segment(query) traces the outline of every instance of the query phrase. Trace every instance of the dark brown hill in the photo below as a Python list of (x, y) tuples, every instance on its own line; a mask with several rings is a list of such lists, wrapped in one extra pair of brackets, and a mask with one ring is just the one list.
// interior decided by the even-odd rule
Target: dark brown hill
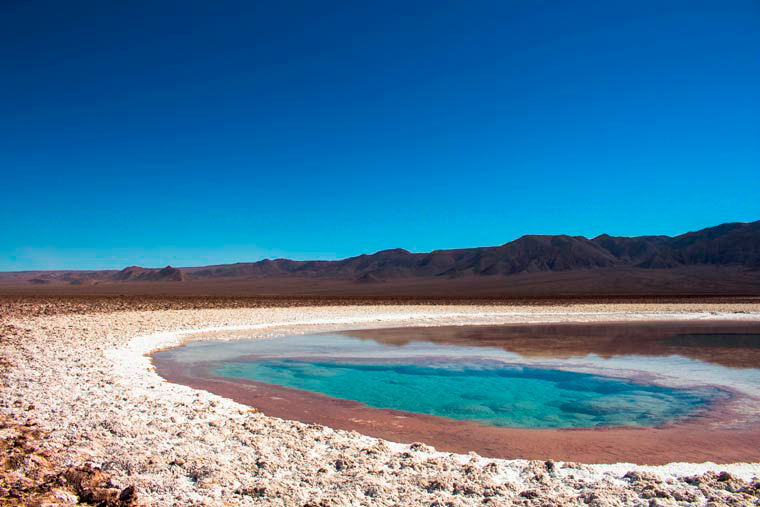
[(665, 236), (619, 237), (602, 235), (590, 240), (583, 237), (535, 235), (524, 236), (501, 246), (451, 250), (440, 250), (429, 253), (411, 253), (402, 249), (387, 250), (336, 261), (317, 261), (265, 260), (256, 263), (186, 269), (189, 278), (242, 277), (250, 278), (294, 276), (327, 279), (377, 281), (423, 277), (458, 278), (472, 276), (503, 276), (524, 273), (557, 272), (619, 267), (649, 269), (664, 269), (698, 265), (760, 267), (760, 221), (748, 224), (727, 224), (670, 238)]
[(338, 287), (346, 293), (391, 290), (410, 294), (418, 290), (440, 293), (451, 291), (500, 293), (505, 291), (538, 292), (547, 294), (582, 293), (716, 293), (760, 294), (760, 221), (751, 223), (729, 223), (676, 236), (615, 237), (604, 234), (591, 239), (579, 236), (555, 235), (527, 235), (500, 246), (435, 251), (428, 253), (414, 253), (401, 249), (391, 249), (335, 261), (297, 261), (285, 259), (200, 267), (152, 269), (132, 266), (119, 271), (78, 271), (0, 273), (0, 287), (20, 284), (35, 285), (39, 291), (64, 284), (80, 286), (80, 290), (102, 291), (104, 286), (124, 286), (141, 282), (182, 282), (190, 293), (204, 287), (215, 294), (227, 290), (261, 293), (320, 293)]
[(130, 266), (117, 273), (112, 275), (112, 279), (118, 281), (182, 281), (185, 279), (184, 274), (181, 270), (170, 266), (160, 269), (149, 269), (136, 266)]

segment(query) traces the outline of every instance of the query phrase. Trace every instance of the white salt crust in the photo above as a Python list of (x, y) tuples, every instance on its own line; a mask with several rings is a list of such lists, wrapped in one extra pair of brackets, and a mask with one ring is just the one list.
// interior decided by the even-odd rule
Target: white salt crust
[[(146, 354), (215, 332), (246, 331), (244, 338), (347, 329), (416, 326), (556, 322), (635, 321), (713, 319), (760, 320), (760, 305), (680, 305), (587, 305), (555, 307), (445, 306), (378, 306), (159, 311), (6, 319), (2, 321), (25, 330), (25, 339), (0, 347), (12, 366), (3, 376), (1, 411), (15, 419), (34, 418), (53, 433), (47, 445), (66, 454), (71, 463), (91, 462), (111, 473), (121, 484), (135, 484), (145, 505), (301, 505), (322, 502), (329, 505), (452, 505), (513, 504), (538, 505), (653, 505), (641, 481), (649, 480), (667, 494), (657, 496), (658, 505), (735, 504), (732, 493), (685, 483), (683, 477), (723, 471), (748, 482), (760, 474), (760, 463), (717, 465), (710, 463), (673, 463), (663, 466), (557, 464), (549, 471), (543, 462), (492, 459), (438, 452), (427, 446), (397, 444), (349, 432), (267, 417), (229, 399), (164, 381), (158, 376)], [(652, 475), (641, 478), (624, 477), (633, 470)]]

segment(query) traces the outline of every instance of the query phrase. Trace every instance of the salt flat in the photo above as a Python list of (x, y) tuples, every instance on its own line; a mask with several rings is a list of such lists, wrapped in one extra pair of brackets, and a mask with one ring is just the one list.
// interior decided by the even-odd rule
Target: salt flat
[[(140, 503), (147, 505), (507, 505), (682, 505), (711, 502), (715, 505), (749, 505), (757, 503), (760, 463), (723, 465), (678, 463), (657, 467), (488, 459), (475, 455), (442, 454), (423, 444), (402, 445), (344, 431), (273, 418), (219, 396), (161, 380), (144, 354), (222, 330), (247, 330), (242, 336), (250, 338), (252, 330), (262, 336), (314, 331), (400, 326), (689, 319), (760, 319), (760, 304), (696, 304), (638, 304), (541, 306), (353, 306), (282, 308), (163, 310), (41, 316), (8, 315), (3, 317), (3, 356), (1, 413), (16, 422), (33, 418), (48, 435), (40, 445), (70, 465), (91, 463), (110, 475), (114, 484), (136, 486)], [(74, 499), (59, 494), (62, 506)], [(686, 478), (707, 473), (699, 479)]]

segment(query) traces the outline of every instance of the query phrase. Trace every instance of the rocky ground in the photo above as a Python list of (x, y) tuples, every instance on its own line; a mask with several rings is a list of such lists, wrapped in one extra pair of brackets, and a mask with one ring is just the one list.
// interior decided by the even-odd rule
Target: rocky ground
[(759, 303), (728, 303), (501, 306), (294, 306), (282, 308), (272, 304), (233, 308), (182, 307), (173, 305), (115, 308), (106, 303), (89, 308), (87, 301), (3, 302), (0, 336), (0, 450), (0, 505), (124, 505), (177, 506), (280, 505), (286, 506), (369, 505), (531, 505), (663, 506), (672, 505), (760, 505), (760, 464), (710, 465), (677, 464), (655, 467), (487, 459), (474, 455), (442, 454), (423, 444), (402, 445), (323, 427), (276, 419), (218, 396), (160, 380), (143, 354), (191, 338), (184, 329), (251, 328), (262, 335), (344, 328), (475, 323), (583, 321), (690, 318), (760, 318)]

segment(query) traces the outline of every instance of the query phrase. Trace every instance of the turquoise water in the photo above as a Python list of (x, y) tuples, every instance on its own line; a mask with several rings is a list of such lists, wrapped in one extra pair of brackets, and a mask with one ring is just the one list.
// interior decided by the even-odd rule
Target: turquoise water
[(711, 400), (722, 395), (716, 388), (672, 388), (641, 384), (625, 379), (510, 363), (489, 358), (487, 350), (479, 347), (475, 353), (468, 348), (424, 343), (404, 347), (384, 345), (339, 335), (315, 335), (308, 337), (253, 341), (247, 351), (250, 355), (217, 361), (213, 374), (224, 377), (243, 379), (313, 392), (336, 398), (356, 401), (375, 408), (396, 410), (476, 422), (492, 426), (520, 428), (586, 428), (610, 426), (658, 426), (697, 413)]

